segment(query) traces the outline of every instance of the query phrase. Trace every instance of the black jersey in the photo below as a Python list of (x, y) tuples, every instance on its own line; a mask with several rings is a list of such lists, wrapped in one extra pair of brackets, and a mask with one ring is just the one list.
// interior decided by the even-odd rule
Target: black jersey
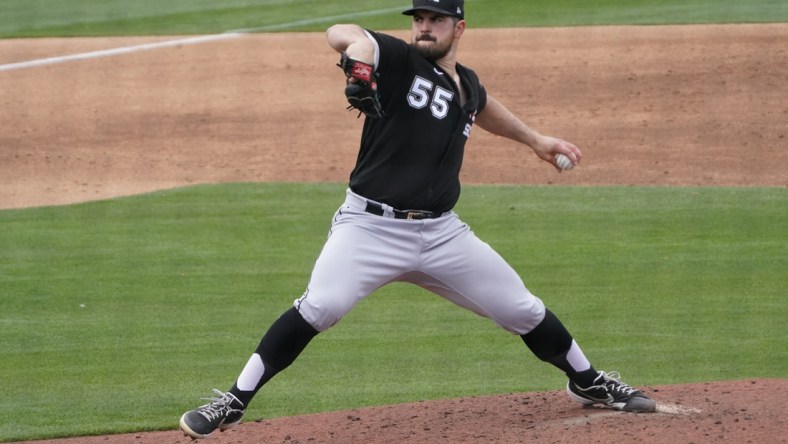
[(396, 208), (444, 212), (453, 208), (460, 195), (459, 175), (465, 145), (477, 113), (486, 105), (486, 92), (473, 71), (459, 64), (455, 65), (465, 92), (466, 103), (462, 106), (455, 81), (437, 65), (427, 60), (406, 42), (388, 35), (369, 31), (377, 46), (376, 72), (378, 76), (378, 90), (385, 115), (382, 119), (365, 118), (356, 166), (350, 175), (350, 187), (354, 192), (370, 199), (385, 203)]

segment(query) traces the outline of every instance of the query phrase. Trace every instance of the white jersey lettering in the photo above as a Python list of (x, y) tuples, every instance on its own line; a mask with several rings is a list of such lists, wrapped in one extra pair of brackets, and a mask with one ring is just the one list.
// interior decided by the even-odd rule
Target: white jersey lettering
[[(416, 75), (408, 94), (408, 102), (410, 106), (416, 109), (421, 109), (430, 104), (430, 109), (434, 117), (438, 119), (443, 119), (448, 115), (449, 109), (449, 104), (454, 97), (454, 93), (439, 86), (435, 87), (433, 82)], [(435, 90), (430, 101), (430, 94)]]

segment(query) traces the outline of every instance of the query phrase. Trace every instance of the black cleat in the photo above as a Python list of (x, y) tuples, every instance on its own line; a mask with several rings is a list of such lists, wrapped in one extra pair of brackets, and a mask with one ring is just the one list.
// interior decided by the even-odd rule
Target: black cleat
[(180, 417), (180, 429), (187, 435), (194, 439), (199, 439), (208, 437), (211, 433), (217, 429), (223, 431), (231, 428), (240, 423), (245, 411), (243, 404), (231, 393), (224, 393), (218, 390), (212, 389), (220, 397), (216, 398), (203, 398), (212, 402), (185, 413)]
[(631, 387), (620, 380), (620, 376), (618, 372), (607, 373), (600, 371), (592, 386), (584, 389), (579, 387), (570, 381), (567, 386), (567, 392), (574, 401), (586, 405), (602, 404), (617, 410), (632, 412), (656, 412), (656, 402), (640, 391)]

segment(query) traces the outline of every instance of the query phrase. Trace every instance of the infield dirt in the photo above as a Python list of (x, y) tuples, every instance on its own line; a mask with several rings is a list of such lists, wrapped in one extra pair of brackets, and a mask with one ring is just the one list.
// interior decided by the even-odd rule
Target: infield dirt
[[(10, 71), (0, 72), (0, 208), (69, 204), (195, 184), (244, 181), (345, 182), (356, 156), (361, 120), (344, 110), (341, 73), (334, 67), (337, 57), (326, 45), (322, 34), (247, 35), (235, 39)], [(475, 130), (467, 147), (463, 179), (466, 184), (494, 183), (564, 185), (788, 186), (788, 100), (788, 26), (781, 24), (757, 25), (564, 28), (469, 30), (461, 43), (460, 61), (478, 72), (489, 92), (540, 131), (568, 139), (582, 148), (585, 157), (579, 168), (559, 174), (513, 142)], [(249, 422), (210, 441), (226, 443), (257, 442), (315, 443), (454, 442), (785, 442), (788, 380), (750, 380), (646, 388), (663, 408), (658, 414), (638, 415), (577, 407), (560, 391), (471, 398), (400, 405)], [(171, 39), (161, 38), (43, 39), (0, 40), (0, 64)], [(158, 443), (190, 441), (174, 431), (47, 441), (69, 443)]]

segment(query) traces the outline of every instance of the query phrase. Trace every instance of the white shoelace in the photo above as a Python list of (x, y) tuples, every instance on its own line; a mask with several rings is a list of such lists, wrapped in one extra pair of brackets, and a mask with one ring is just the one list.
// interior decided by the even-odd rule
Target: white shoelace
[(608, 390), (618, 392), (628, 396), (637, 390), (625, 383), (620, 380), (621, 377), (618, 371), (613, 371), (608, 374), (603, 371), (599, 374), (605, 379), (603, 384)]
[(218, 398), (201, 398), (211, 402), (199, 408), (198, 412), (207, 419), (211, 421), (218, 417), (225, 416), (229, 411), (234, 410), (230, 406), (233, 400), (231, 393), (224, 393), (217, 389), (212, 389), (218, 396)]

